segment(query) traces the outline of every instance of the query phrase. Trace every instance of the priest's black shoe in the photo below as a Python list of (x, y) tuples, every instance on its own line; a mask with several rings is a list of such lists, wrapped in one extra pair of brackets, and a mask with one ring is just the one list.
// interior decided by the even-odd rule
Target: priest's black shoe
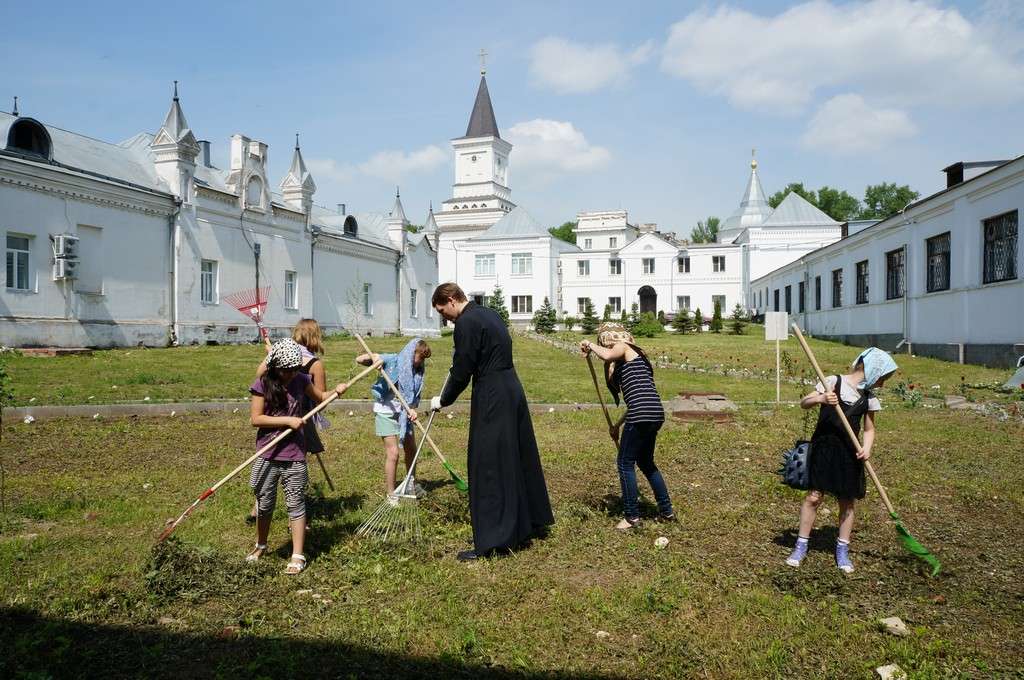
[(475, 550), (469, 549), (457, 553), (456, 559), (461, 562), (465, 562), (474, 561), (480, 559), (480, 557)]

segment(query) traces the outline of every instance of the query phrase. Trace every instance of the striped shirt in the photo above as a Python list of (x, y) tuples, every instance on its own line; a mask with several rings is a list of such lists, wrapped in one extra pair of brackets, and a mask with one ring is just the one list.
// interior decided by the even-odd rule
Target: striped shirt
[(663, 422), (665, 418), (664, 410), (653, 379), (653, 373), (645, 361), (638, 357), (631, 361), (625, 361), (618, 365), (619, 376), (622, 394), (627, 408), (625, 423), (656, 422)]

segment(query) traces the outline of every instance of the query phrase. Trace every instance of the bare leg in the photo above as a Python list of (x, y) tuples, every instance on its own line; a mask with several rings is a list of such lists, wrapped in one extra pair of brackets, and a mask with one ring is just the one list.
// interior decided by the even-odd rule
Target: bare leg
[(396, 471), (399, 457), (397, 436), (390, 435), (382, 438), (384, 444), (385, 462), (385, 495), (392, 494), (396, 486)]
[(267, 513), (266, 515), (257, 515), (257, 545), (266, 545), (269, 533), (271, 521), (271, 513)]
[(817, 510), (823, 499), (823, 495), (818, 491), (812, 490), (806, 495), (801, 507), (799, 529), (799, 537), (808, 538), (813, 528), (816, 517)]
[(292, 554), (304, 555), (304, 541), (306, 529), (306, 517), (304, 515), (297, 518), (289, 518), (289, 522), (293, 547)]
[(410, 433), (403, 441), (403, 445), (405, 457), (405, 464), (407, 473), (412, 463), (415, 456), (416, 446), (414, 435)]
[(840, 514), (839, 527), (839, 540), (849, 542), (851, 537), (854, 520), (854, 513), (855, 499), (839, 499)]

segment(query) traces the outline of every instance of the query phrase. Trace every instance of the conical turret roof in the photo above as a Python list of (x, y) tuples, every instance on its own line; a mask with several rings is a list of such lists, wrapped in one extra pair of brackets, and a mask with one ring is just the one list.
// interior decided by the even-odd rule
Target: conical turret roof
[(486, 77), (482, 75), (474, 105), (467, 129), (465, 137), (470, 138), (491, 136), (500, 138), (499, 132), (487, 86)]

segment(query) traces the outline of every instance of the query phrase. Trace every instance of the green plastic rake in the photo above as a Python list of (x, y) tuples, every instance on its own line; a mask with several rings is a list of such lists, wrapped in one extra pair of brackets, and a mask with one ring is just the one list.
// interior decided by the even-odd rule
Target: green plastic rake
[[(897, 534), (901, 543), (906, 550), (931, 566), (931, 576), (935, 576), (941, 571), (941, 564), (938, 559), (927, 550), (909, 531), (903, 524), (869, 460), (865, 460), (864, 465), (882, 500), (891, 518), (894, 522)], [(821, 383), (825, 385), (825, 377), (812, 351), (808, 345), (798, 325), (793, 323), (792, 328), (801, 346), (813, 367)], [(835, 408), (850, 438), (856, 449), (860, 450), (860, 442), (850, 426), (840, 405), (836, 403)]]

